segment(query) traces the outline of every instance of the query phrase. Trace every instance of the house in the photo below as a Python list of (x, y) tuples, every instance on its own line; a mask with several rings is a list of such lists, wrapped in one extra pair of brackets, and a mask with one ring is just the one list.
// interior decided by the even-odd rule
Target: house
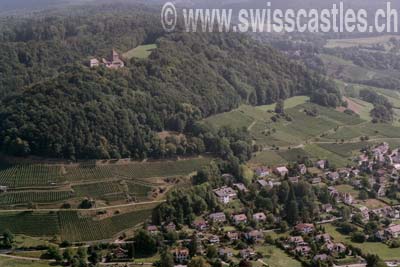
[(245, 233), (245, 237), (247, 240), (251, 240), (255, 242), (259, 242), (264, 240), (264, 236), (262, 232), (258, 230), (252, 230), (252, 231)]
[(164, 229), (167, 231), (175, 231), (176, 229), (176, 225), (172, 222), (171, 222), (166, 225), (164, 225)]
[(294, 183), (298, 183), (299, 181), (299, 176), (295, 176), (297, 177), (290, 177), (288, 178), (289, 182)]
[(390, 226), (384, 230), (385, 236), (389, 239), (396, 239), (400, 237), (400, 225), (392, 225)]
[(377, 196), (380, 197), (385, 197), (386, 195), (386, 187), (385, 185), (381, 185), (378, 190), (377, 192)]
[(153, 225), (148, 225), (146, 229), (149, 233), (154, 234), (158, 232), (158, 230), (157, 226)]
[(315, 240), (321, 242), (327, 242), (332, 240), (331, 236), (328, 234), (320, 234), (315, 236)]
[(346, 169), (343, 169), (339, 171), (339, 177), (342, 179), (348, 179), (350, 176), (350, 171)]
[(275, 172), (274, 170), (275, 174), (276, 174), (282, 177), (286, 176), (289, 172), (289, 170), (284, 166), (280, 167), (275, 168)]
[(233, 218), (234, 223), (237, 224), (243, 223), (247, 223), (247, 216), (244, 214), (237, 214), (239, 215), (234, 215)]
[(0, 193), (6, 193), (8, 189), (8, 186), (0, 186)]
[(220, 223), (226, 222), (226, 215), (222, 212), (216, 212), (218, 213), (213, 213), (209, 215), (209, 219), (214, 222), (222, 222)]
[(266, 167), (259, 167), (255, 169), (255, 173), (257, 177), (262, 178), (263, 178), (269, 175), (270, 173), (270, 169)]
[(344, 253), (346, 251), (346, 247), (345, 245), (341, 243), (337, 243), (327, 242), (327, 244), (325, 245), (328, 250), (332, 253)]
[(258, 179), (260, 180), (257, 180), (257, 184), (260, 189), (261, 189), (270, 185), (268, 182), (262, 179)]
[(299, 164), (297, 168), (299, 173), (302, 175), (306, 174), (307, 172), (307, 166), (306, 168), (305, 164)]
[(315, 228), (313, 224), (307, 224), (301, 223), (303, 224), (299, 224), (295, 226), (295, 231), (303, 234), (308, 234), (314, 232)]
[(294, 250), (297, 254), (303, 255), (307, 255), (311, 252), (311, 248), (307, 245), (299, 245), (301, 246), (297, 246)]
[(354, 200), (353, 196), (349, 193), (345, 193), (342, 195), (343, 201), (344, 203), (348, 205), (351, 205), (352, 204)]
[(324, 160), (320, 160), (316, 162), (315, 166), (318, 168), (323, 170), (324, 168), (325, 170), (326, 161)]
[(240, 250), (239, 254), (242, 259), (247, 259), (252, 257), (256, 255), (255, 251), (253, 249), (249, 248), (241, 250)]
[(287, 243), (293, 246), (297, 246), (305, 244), (303, 237), (299, 236), (292, 236), (288, 238)]
[(230, 202), (232, 200), (236, 198), (237, 198), (237, 193), (230, 187), (225, 186), (218, 189), (215, 189), (214, 192), (220, 202), (226, 204)]
[(327, 261), (329, 258), (327, 254), (318, 254), (314, 256), (313, 260), (314, 262), (323, 261)]
[(199, 231), (204, 231), (208, 229), (208, 223), (203, 219), (197, 219), (199, 220), (195, 220), (192, 224), (193, 228), (194, 228)]
[(245, 193), (249, 191), (243, 183), (236, 183), (232, 185), (235, 187), (233, 188), (235, 188), (239, 191), (241, 191)]
[(258, 222), (262, 222), (266, 221), (266, 215), (264, 213), (260, 212), (261, 213), (257, 213), (253, 214), (253, 220), (257, 221)]
[(100, 67), (98, 66), (100, 66), (100, 63), (98, 59), (94, 58), (93, 58), (89, 60), (89, 64), (90, 68)]
[(323, 204), (321, 207), (321, 208), (324, 212), (328, 213), (334, 210), (333, 209), (333, 208), (331, 204)]
[(340, 177), (339, 173), (337, 172), (330, 172), (327, 174), (327, 178), (331, 181), (337, 181)]
[(212, 244), (217, 244), (221, 241), (220, 240), (219, 236), (215, 235), (211, 235), (208, 239), (209, 243)]
[(171, 253), (173, 256), (175, 260), (175, 262), (180, 263), (184, 263), (188, 261), (189, 259), (189, 250), (185, 248), (177, 248), (173, 250), (172, 249)]
[(316, 184), (318, 184), (322, 182), (321, 178), (319, 177), (315, 177), (317, 178), (313, 178), (311, 182), (311, 183), (315, 185)]
[(385, 142), (375, 147), (372, 151), (374, 155), (382, 155), (386, 154), (389, 150), (389, 144)]
[(124, 259), (128, 258), (128, 250), (123, 249), (120, 247), (118, 247), (114, 249), (113, 248), (112, 253), (113, 257), (117, 259)]
[(232, 242), (232, 241), (239, 240), (239, 233), (237, 232), (228, 232), (226, 235), (228, 239)]
[(233, 255), (233, 250), (230, 248), (219, 248), (218, 252), (220, 257), (232, 257)]
[(363, 218), (363, 221), (369, 221), (370, 216), (369, 215), (369, 209), (367, 208), (368, 207), (362, 206), (358, 208)]

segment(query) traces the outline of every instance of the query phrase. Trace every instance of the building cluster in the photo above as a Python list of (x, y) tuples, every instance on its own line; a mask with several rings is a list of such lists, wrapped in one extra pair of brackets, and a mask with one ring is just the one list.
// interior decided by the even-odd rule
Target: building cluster
[(89, 60), (89, 64), (90, 68), (94, 68), (98, 67), (103, 66), (110, 69), (119, 69), (125, 67), (125, 64), (123, 60), (121, 59), (119, 54), (114, 50), (113, 49), (109, 57), (107, 58), (103, 58), (100, 60), (96, 59), (98, 58), (93, 58)]

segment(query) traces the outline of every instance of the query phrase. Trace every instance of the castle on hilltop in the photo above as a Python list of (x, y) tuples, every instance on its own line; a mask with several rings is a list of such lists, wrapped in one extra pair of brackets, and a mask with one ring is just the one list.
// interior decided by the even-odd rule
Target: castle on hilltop
[(92, 58), (89, 62), (90, 68), (96, 68), (94, 67), (104, 66), (111, 69), (117, 69), (122, 68), (126, 65), (125, 64), (120, 58), (119, 54), (113, 49), (111, 54), (109, 58), (108, 59), (104, 58), (100, 61), (96, 58)]

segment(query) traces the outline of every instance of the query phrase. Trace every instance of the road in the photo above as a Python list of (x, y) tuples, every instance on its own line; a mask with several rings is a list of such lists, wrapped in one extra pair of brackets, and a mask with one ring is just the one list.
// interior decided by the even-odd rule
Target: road
[(14, 209), (0, 210), (0, 213), (13, 212), (24, 212), (39, 211), (48, 212), (69, 211), (94, 211), (105, 210), (115, 208), (121, 208), (126, 207), (143, 205), (150, 204), (154, 204), (163, 203), (167, 201), (165, 200), (160, 200), (156, 201), (141, 202), (135, 203), (123, 204), (111, 206), (87, 209), (63, 209), (59, 208), (55, 209)]

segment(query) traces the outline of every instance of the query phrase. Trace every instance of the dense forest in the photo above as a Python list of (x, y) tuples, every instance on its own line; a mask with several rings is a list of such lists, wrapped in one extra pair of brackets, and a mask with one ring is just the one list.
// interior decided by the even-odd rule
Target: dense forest
[[(0, 111), (0, 147), (3, 153), (22, 156), (29, 155), (70, 158), (105, 158), (128, 157), (136, 158), (161, 157), (223, 151), (224, 146), (226, 155), (233, 154), (244, 160), (251, 151), (250, 142), (244, 131), (232, 129), (215, 130), (206, 128), (197, 121), (214, 114), (231, 110), (241, 103), (249, 103), (255, 105), (267, 104), (298, 94), (326, 96), (324, 104), (332, 106), (339, 104), (340, 95), (332, 82), (301, 65), (289, 60), (271, 47), (263, 45), (247, 36), (228, 34), (199, 34), (177, 33), (166, 35), (159, 27), (158, 18), (149, 8), (127, 5), (103, 5), (40, 14), (33, 18), (9, 19), (2, 24), (0, 32), (0, 93), (2, 100)], [(114, 48), (121, 53), (144, 43), (157, 43), (157, 48), (147, 60), (126, 60), (127, 67), (120, 70), (111, 70), (104, 68), (91, 69), (85, 66), (90, 56), (105, 56)], [(162, 138), (156, 133), (167, 130), (185, 134), (183, 138), (174, 137)]]

